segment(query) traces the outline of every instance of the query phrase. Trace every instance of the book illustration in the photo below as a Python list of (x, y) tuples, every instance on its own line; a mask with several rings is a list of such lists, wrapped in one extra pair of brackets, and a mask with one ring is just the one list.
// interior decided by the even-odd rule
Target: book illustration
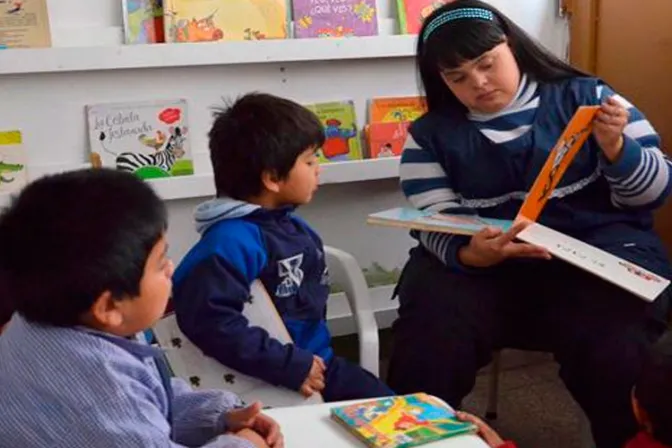
[(122, 0), (125, 38), (126, 44), (143, 44), (160, 43), (165, 42), (163, 16), (164, 18), (163, 4), (163, 0)]
[(305, 106), (314, 113), (323, 124), (325, 132), (325, 142), (319, 153), (320, 161), (324, 163), (362, 159), (362, 150), (356, 120), (354, 105), (352, 101), (339, 102), (322, 103)]
[(38, 48), (51, 46), (51, 34), (47, 4), (47, 0), (4, 0), (0, 2), (0, 47), (13, 48)]
[(100, 160), (100, 165), (134, 173), (144, 179), (194, 174), (193, 164), (188, 136), (187, 115), (187, 104), (185, 100), (168, 100), (131, 103), (100, 104), (87, 107), (89, 142), (92, 158)]
[(450, 214), (419, 210), (411, 208), (400, 207), (376, 213), (370, 214), (367, 219), (368, 224), (394, 227), (411, 228), (424, 231), (449, 233), (467, 235), (472, 235), (482, 230), (487, 227), (496, 227), (506, 231), (513, 225), (513, 221), (490, 218), (486, 218), (474, 215), (468, 215)]
[(378, 34), (378, 24), (376, 4), (375, 0), (295, 0), (292, 2), (293, 16), (295, 21), (294, 32), (294, 38), (335, 37), (369, 36)]
[(237, 40), (283, 39), (288, 37), (288, 19), (289, 9), (286, 0), (164, 0), (164, 20), (166, 41), (175, 43), (190, 42), (202, 42), (226, 40)]
[(519, 211), (519, 216), (532, 221), (536, 221), (553, 191), (576, 155), (587, 139), (592, 131), (594, 118), (600, 106), (580, 106), (566, 127), (542, 168)]
[(537, 223), (532, 223), (517, 235), (520, 240), (545, 248), (554, 256), (583, 269), (607, 281), (628, 291), (646, 301), (653, 302), (669, 285), (670, 281), (655, 274), (643, 268), (581, 241)]
[(401, 97), (375, 98), (370, 101), (369, 106), (369, 123), (411, 122), (423, 115), (426, 111), (426, 106), (423, 97), (414, 96), (416, 97)]
[(400, 34), (418, 34), (424, 21), (433, 11), (452, 0), (397, 0), (397, 9), (399, 20)]
[(454, 411), (446, 404), (432, 396), (422, 393), (384, 398), (337, 407), (331, 408), (331, 417), (372, 448), (396, 448), (411, 447), (464, 434), (475, 432), (476, 428), (470, 423), (462, 422), (456, 419)]
[(25, 158), (25, 152), (23, 146), (22, 135), (20, 131), (16, 130), (9, 131), (0, 131), (0, 193), (12, 193), (17, 191), (27, 184), (28, 180)]
[(409, 123), (405, 122), (399, 123), (390, 122), (386, 123), (372, 123), (366, 126), (365, 133), (368, 145), (369, 157), (373, 159), (379, 158), (400, 156), (402, 152), (407, 136)]
[[(181, 332), (174, 314), (165, 315), (154, 327), (153, 332), (160, 346), (164, 349), (168, 363), (174, 374), (188, 382), (196, 389), (224, 389), (239, 395), (243, 401), (248, 402), (259, 400), (271, 406), (291, 406), (316, 403), (321, 403), (322, 399), (319, 393), (307, 399), (295, 391), (268, 384), (259, 379), (243, 374), (220, 363), (206, 355)], [(270, 297), (261, 282), (258, 280), (252, 283), (250, 290), (250, 299), (245, 305), (242, 313), (251, 325), (263, 328), (274, 338), (283, 343), (291, 343), (292, 340)]]

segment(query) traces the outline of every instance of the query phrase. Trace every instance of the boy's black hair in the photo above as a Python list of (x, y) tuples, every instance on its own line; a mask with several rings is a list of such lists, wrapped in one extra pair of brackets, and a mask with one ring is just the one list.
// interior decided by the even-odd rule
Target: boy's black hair
[(654, 438), (663, 445), (672, 446), (672, 331), (668, 331), (651, 349), (635, 386), (634, 393), (639, 405), (645, 412), (651, 424)]
[(290, 100), (263, 93), (249, 93), (228, 104), (223, 108), (216, 111), (213, 125), (209, 133), (209, 141), (210, 155), (214, 173), (217, 196), (226, 196), (240, 200), (246, 200), (262, 192), (262, 172), (271, 172), (280, 180), (286, 179), (299, 156), (308, 149), (322, 147), (325, 139), (323, 126), (313, 113), (301, 105)]
[(122, 300), (139, 294), (139, 289), (148, 256), (167, 228), (167, 214), (164, 204), (149, 185), (132, 174), (106, 169), (87, 169), (46, 176), (30, 183), (0, 216), (0, 283), (4, 301), (8, 297), (13, 309), (29, 320), (39, 323), (60, 326), (72, 326), (80, 324), (82, 316), (102, 293), (109, 290), (115, 299)]
[[(437, 9), (425, 20), (419, 34), (417, 47), (416, 62), (421, 82), (426, 95), (427, 106), (429, 111), (448, 109), (455, 111), (467, 111), (446, 85), (440, 74), (440, 69), (453, 69), (468, 61), (475, 59), (507, 40), (521, 71), (539, 81), (550, 82), (575, 77), (582, 77), (587, 75), (562, 61), (532, 39), (528, 34), (495, 8), (488, 4), (478, 0), (456, 0)], [(479, 19), (459, 19), (440, 26), (432, 32), (425, 43), (422, 38), (427, 27), (436, 17), (446, 12), (463, 8), (479, 8), (491, 11), (495, 17), (494, 21)]]

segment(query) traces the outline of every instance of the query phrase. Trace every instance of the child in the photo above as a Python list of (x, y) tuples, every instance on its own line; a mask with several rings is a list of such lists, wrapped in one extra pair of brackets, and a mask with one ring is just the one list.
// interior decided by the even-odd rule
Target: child
[(134, 335), (150, 327), (162, 316), (170, 294), (173, 265), (167, 255), (166, 231), (167, 219), (165, 207), (149, 185), (130, 174), (104, 169), (74, 171), (42, 178), (27, 186), (0, 218), (0, 277), (3, 293), (11, 297), (15, 312), (0, 339), (0, 445), (4, 447), (179, 447), (194, 446), (232, 448), (283, 447), (277, 423), (260, 413), (260, 403), (241, 409), (239, 398), (225, 391), (192, 391), (184, 382), (170, 377), (160, 350), (133, 340)]
[[(636, 383), (633, 393), (632, 405), (634, 413), (641, 428), (641, 432), (633, 439), (626, 444), (624, 448), (668, 448), (672, 447), (672, 393), (672, 333), (668, 333), (653, 346)], [(506, 442), (491, 428), (477, 417), (463, 412), (458, 412), (457, 416), (460, 420), (471, 422), (477, 426), (479, 436), (492, 448), (516, 448), (513, 442)]]
[[(660, 149), (660, 137), (641, 112), (602, 81), (574, 69), (544, 50), (506, 17), (486, 2), (475, 0), (457, 0), (435, 10), (424, 23), (418, 39), (417, 60), (429, 112), (412, 123), (402, 157), (400, 173), (402, 191), (416, 208), (437, 212), (458, 213), (513, 220), (548, 156), (578, 106), (600, 105), (592, 133), (564, 175), (539, 219), (540, 223), (671, 279), (672, 272), (664, 245), (653, 228), (653, 210), (662, 205), (672, 189), (671, 162)], [(471, 390), (478, 370), (490, 362), (492, 352), (503, 346), (552, 352), (561, 366), (560, 375), (571, 394), (587, 413), (598, 448), (621, 448), (638, 430), (630, 406), (630, 392), (648, 346), (662, 335), (666, 327), (672, 289), (666, 290), (651, 304), (584, 271), (550, 257), (546, 250), (516, 241), (519, 225), (505, 233), (489, 227), (473, 237), (422, 232), (413, 234), (419, 242), (406, 265), (398, 285), (399, 317), (393, 327), (394, 338), (388, 378), (390, 386), (399, 394), (421, 390), (439, 396), (456, 408)]]
[[(330, 336), (325, 319), (329, 282), (322, 241), (304, 221), (294, 214), (295, 207), (309, 203), (318, 186), (319, 166), (316, 154), (325, 140), (323, 128), (314, 114), (294, 102), (266, 94), (255, 93), (244, 96), (218, 114), (209, 135), (211, 157), (218, 197), (199, 206), (195, 213), (196, 226), (201, 238), (182, 261), (176, 272), (173, 299), (178, 324), (185, 335), (207, 354), (227, 366), (271, 384), (299, 391), (306, 397), (321, 391), (325, 400), (332, 401), (393, 395), (392, 391), (370, 373), (334, 355), (330, 346)], [(250, 294), (250, 284), (259, 278), (272, 298), (294, 342), (286, 345), (274, 339), (262, 328), (251, 326), (241, 312)]]

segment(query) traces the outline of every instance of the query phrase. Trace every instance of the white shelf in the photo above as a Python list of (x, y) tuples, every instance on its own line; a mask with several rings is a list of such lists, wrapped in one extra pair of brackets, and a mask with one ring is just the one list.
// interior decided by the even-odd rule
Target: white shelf
[[(320, 176), (320, 184), (334, 184), (398, 178), (400, 157), (393, 158), (371, 159), (357, 161), (339, 162), (323, 164)], [(207, 197), (215, 195), (214, 179), (212, 173), (206, 173), (163, 179), (156, 179), (148, 181), (163, 200), (172, 200)], [(88, 167), (88, 164), (57, 164), (59, 165), (29, 166), (28, 171), (31, 179), (35, 179), (43, 175)], [(3, 192), (0, 196), (0, 209), (10, 204), (10, 194)]]
[(416, 35), (390, 35), (365, 37), (297, 39), (200, 43), (129, 45), (110, 47), (58, 47), (35, 49), (16, 49), (0, 50), (0, 75), (129, 69), (269, 63), (392, 58), (411, 57), (415, 55)]
[[(399, 157), (389, 158), (329, 163), (321, 165), (320, 185), (357, 182), (396, 178), (399, 174)], [(172, 200), (205, 197), (215, 195), (214, 179), (212, 173), (152, 180), (149, 182), (164, 200)]]

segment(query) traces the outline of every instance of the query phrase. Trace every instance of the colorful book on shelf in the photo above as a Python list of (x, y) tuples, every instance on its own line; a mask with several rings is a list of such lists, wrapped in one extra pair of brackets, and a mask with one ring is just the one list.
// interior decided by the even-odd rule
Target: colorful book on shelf
[[(323, 399), (319, 393), (307, 399), (297, 392), (266, 383), (259, 379), (245, 375), (220, 363), (213, 358), (207, 356), (184, 335), (179, 328), (174, 314), (170, 313), (162, 318), (154, 327), (152, 331), (158, 343), (165, 351), (167, 361), (174, 375), (188, 381), (194, 389), (225, 389), (238, 395), (246, 402), (261, 401), (270, 406), (292, 406), (322, 403)], [(250, 285), (250, 299), (243, 308), (242, 313), (251, 326), (264, 328), (271, 337), (284, 344), (291, 343), (292, 339), (285, 326), (272, 300), (261, 282), (257, 280)]]
[(99, 104), (86, 106), (89, 140), (92, 162), (94, 166), (110, 167), (134, 173), (144, 179), (188, 175), (194, 174), (188, 129), (188, 111), (186, 101), (181, 99)]
[(402, 152), (407, 136), (409, 123), (403, 122), (386, 122), (381, 123), (371, 123), (366, 126), (364, 132), (368, 150), (368, 157), (372, 159), (400, 156)]
[(165, 42), (164, 27), (163, 17), (164, 19), (163, 0), (122, 0), (123, 18), (125, 40), (126, 44), (148, 44)]
[(352, 101), (319, 103), (304, 106), (315, 114), (324, 126), (325, 134), (325, 142), (319, 153), (321, 163), (340, 161), (358, 160), (362, 159), (362, 152), (359, 132), (358, 132), (356, 116), (354, 104)]
[(418, 96), (375, 98), (368, 103), (369, 122), (364, 129), (364, 134), (368, 149), (368, 157), (372, 158), (400, 156), (407, 136), (407, 131), (411, 122), (418, 118), (426, 112), (426, 107), (423, 98)]
[(188, 42), (202, 42), (226, 40), (234, 41), (272, 39), (283, 39), (288, 37), (289, 11), (288, 0), (164, 0), (164, 14), (165, 36), (167, 42), (175, 43)]
[(401, 448), (418, 446), (452, 437), (476, 432), (476, 428), (473, 424), (457, 420), (454, 410), (442, 401), (432, 396), (422, 393), (378, 399), (331, 408), (331, 418), (343, 426), (356, 437), (371, 448)]
[[(531, 223), (516, 236), (519, 240), (545, 248), (552, 255), (589, 272), (626, 290), (647, 301), (654, 301), (665, 288), (669, 285), (670, 281), (643, 268), (576, 239), (556, 231), (536, 222), (545, 205), (564, 173), (592, 130), (592, 121), (598, 108), (592, 106), (579, 108), (550, 154), (540, 173), (533, 184), (516, 218)], [(511, 227), (514, 221), (506, 220), (497, 220), (471, 215), (464, 215), (423, 211), (411, 209), (398, 208), (370, 215), (367, 220), (368, 224), (408, 228), (424, 231), (469, 235), (473, 235), (487, 226), (499, 227), (505, 231)]]
[(378, 14), (375, 0), (292, 0), (292, 7), (294, 22), (294, 38), (369, 36), (378, 34)]
[(418, 34), (425, 19), (436, 9), (451, 0), (396, 0), (399, 26), (400, 30), (400, 34)]
[(370, 100), (368, 105), (369, 111), (369, 123), (411, 122), (417, 119), (424, 114), (427, 110), (424, 97), (416, 96), (405, 96), (401, 97), (386, 97), (374, 98)]
[(51, 35), (49, 18), (47, 0), (14, 0), (10, 1), (0, 1), (0, 47), (4, 46), (7, 48), (36, 48), (51, 47)]
[(0, 193), (15, 193), (28, 183), (28, 177), (26, 165), (26, 155), (23, 146), (22, 132), (17, 130), (0, 131)]

